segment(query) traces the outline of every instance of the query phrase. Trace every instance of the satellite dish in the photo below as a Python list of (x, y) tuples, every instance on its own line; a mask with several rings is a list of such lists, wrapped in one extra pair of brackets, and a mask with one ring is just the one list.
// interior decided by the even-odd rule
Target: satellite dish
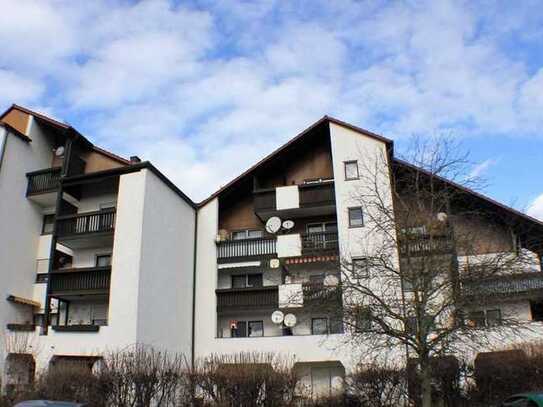
[(265, 227), (267, 232), (273, 234), (277, 233), (280, 229), (282, 224), (281, 219), (278, 217), (274, 216), (274, 217), (269, 218), (267, 222)]
[(446, 221), (448, 217), (447, 213), (443, 212), (439, 212), (437, 215), (437, 217), (438, 221), (443, 222), (445, 222)]
[(331, 287), (336, 286), (339, 284), (339, 280), (337, 276), (335, 275), (330, 274), (325, 277), (323, 282), (324, 286)]
[(280, 264), (280, 263), (279, 259), (271, 259), (269, 263), (271, 269), (272, 268), (279, 268)]
[(282, 226), (284, 229), (289, 230), (293, 228), (295, 224), (294, 221), (290, 220), (285, 220), (284, 222), (283, 220)]
[(274, 324), (280, 324), (282, 323), (284, 319), (284, 315), (282, 311), (278, 310), (277, 310), (273, 312), (271, 316), (271, 319)]
[(63, 146), (59, 146), (55, 151), (55, 155), (58, 157), (62, 156), (63, 155), (65, 150)]
[(290, 328), (294, 327), (296, 325), (297, 319), (296, 321), (296, 316), (293, 314), (286, 314), (284, 317), (284, 321), (283, 321), (285, 325), (286, 326)]

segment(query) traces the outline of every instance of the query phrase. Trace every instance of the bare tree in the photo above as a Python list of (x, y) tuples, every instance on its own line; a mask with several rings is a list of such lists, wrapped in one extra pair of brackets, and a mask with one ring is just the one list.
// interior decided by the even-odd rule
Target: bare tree
[(509, 339), (530, 327), (515, 315), (480, 314), (480, 309), (500, 301), (500, 291), (515, 281), (514, 270), (524, 270), (534, 264), (535, 254), (517, 245), (521, 241), (531, 248), (535, 241), (523, 237), (515, 220), (508, 217), (505, 210), (501, 212), (487, 206), (470, 191), (482, 183), (469, 172), (469, 162), (465, 156), (458, 154), (458, 146), (449, 140), (434, 141), (416, 142), (410, 150), (410, 162), (397, 160), (391, 162), (388, 153), (369, 162), (361, 171), (359, 186), (348, 199), (364, 209), (364, 227), (360, 228), (358, 242), (350, 241), (338, 265), (341, 271), (342, 310), (345, 328), (352, 334), (347, 336), (349, 342), (365, 347), (367, 356), (389, 352), (415, 362), (420, 391), (416, 403), (428, 407), (432, 406), (432, 373), (436, 358), (477, 349), (496, 340)]

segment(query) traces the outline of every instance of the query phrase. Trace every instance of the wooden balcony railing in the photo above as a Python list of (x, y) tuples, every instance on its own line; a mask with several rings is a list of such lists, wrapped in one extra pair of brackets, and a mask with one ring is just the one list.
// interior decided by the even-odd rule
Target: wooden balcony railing
[(400, 256), (418, 256), (442, 254), (452, 254), (454, 249), (454, 243), (450, 235), (422, 235), (418, 236), (415, 236), (404, 239), (400, 239)]
[(543, 272), (527, 272), (523, 273), (512, 273), (507, 275), (493, 276), (488, 278), (478, 279), (465, 279), (461, 281), (461, 291), (463, 296), (470, 297), (493, 297), (526, 296), (534, 295), (543, 296)]
[(232, 240), (222, 241), (217, 243), (217, 255), (218, 259), (235, 258), (240, 257), (261, 256), (272, 255), (276, 253), (276, 237), (262, 237), (264, 238), (259, 238), (239, 240)]
[(52, 192), (58, 189), (61, 173), (61, 167), (55, 167), (42, 170), (31, 172), (26, 174), (28, 179), (27, 190), (26, 195), (31, 195), (43, 193)]
[(50, 290), (51, 294), (71, 292), (83, 292), (90, 291), (94, 292), (101, 291), (107, 291), (110, 286), (111, 267), (94, 267), (92, 268), (83, 268), (59, 271), (55, 271), (50, 274)]
[(322, 206), (335, 205), (335, 189), (333, 181), (328, 182), (304, 184), (299, 186), (300, 200), (300, 207), (311, 207)]
[(56, 232), (57, 236), (62, 237), (72, 235), (78, 235), (99, 232), (110, 232), (114, 230), (116, 213), (114, 209), (109, 209), (100, 211), (64, 216), (59, 216), (56, 221)]
[(243, 288), (237, 289), (220, 289), (216, 290), (217, 300), (217, 311), (253, 309), (258, 308), (278, 308), (278, 286), (270, 286), (268, 287)]
[(321, 232), (317, 233), (310, 233), (302, 234), (302, 252), (305, 254), (323, 252), (337, 252), (339, 247), (338, 236), (338, 232)]

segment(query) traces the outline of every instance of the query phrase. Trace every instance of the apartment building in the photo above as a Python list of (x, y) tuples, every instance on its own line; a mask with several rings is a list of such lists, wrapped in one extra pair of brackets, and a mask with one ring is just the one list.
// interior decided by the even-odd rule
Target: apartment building
[[(8, 300), (0, 307), (0, 324), (6, 327), (6, 342), (13, 333), (26, 332), (32, 349), (8, 349), (6, 354), (31, 353), (40, 366), (85, 357), (92, 361), (105, 352), (136, 343), (148, 344), (200, 358), (212, 353), (275, 352), (295, 360), (296, 367), (315, 396), (340, 390), (343, 376), (356, 365), (366, 350), (349, 342), (350, 333), (342, 321), (342, 305), (349, 300), (342, 291), (339, 259), (356, 262), (372, 248), (381, 248), (385, 237), (378, 232), (367, 235), (369, 214), (360, 205), (359, 190), (369, 187), (364, 168), (374, 168), (379, 175), (373, 179), (385, 202), (392, 204), (392, 172), (412, 171), (414, 167), (394, 157), (392, 141), (330, 117), (323, 118), (196, 206), (150, 163), (122, 159), (97, 147), (69, 126), (15, 105), (2, 116), (3, 128), (0, 161), (0, 215), (3, 225), (0, 248), (1, 295)], [(496, 216), (469, 219), (455, 215), (454, 205), (450, 208), (449, 225), (452, 231), (482, 235), (478, 256), (529, 250), (534, 262), (516, 273), (514, 282), (498, 276), (483, 287), (473, 282), (472, 293), (493, 296), (483, 309), (470, 309), (470, 317), (478, 324), (490, 324), (502, 314), (514, 314), (535, 324), (543, 319), (542, 223), (469, 190), (457, 205), (473, 204)], [(459, 263), (474, 262), (473, 252), (463, 253), (448, 240), (455, 234), (446, 233), (435, 248), (420, 243), (416, 250), (445, 250), (445, 254)], [(392, 248), (386, 255), (400, 267), (403, 248)], [(420, 230), (422, 242), (429, 231)]]
[[(0, 308), (0, 322), (7, 332), (2, 337), (7, 354), (33, 353), (38, 367), (84, 357), (91, 363), (98, 354), (140, 342), (191, 354), (191, 312), (193, 288), (195, 219), (196, 205), (154, 167), (135, 158), (125, 160), (95, 146), (70, 126), (15, 105), (2, 116), (3, 130), (2, 157), (0, 171), (0, 215), (2, 226), (0, 258), (1, 294), (4, 302)], [(157, 244), (157, 235), (164, 239)]]

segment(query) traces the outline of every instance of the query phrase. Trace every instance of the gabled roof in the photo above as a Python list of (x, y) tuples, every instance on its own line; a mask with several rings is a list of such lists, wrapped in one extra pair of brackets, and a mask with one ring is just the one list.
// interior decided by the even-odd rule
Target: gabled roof
[(391, 147), (393, 146), (393, 141), (380, 135), (342, 121), (330, 116), (326, 115), (308, 127), (300, 133), (268, 155), (222, 187), (207, 198), (198, 204), (199, 207), (203, 206), (230, 188), (235, 184), (244, 178), (250, 175), (257, 169), (271, 160), (286, 150), (289, 146), (307, 137), (309, 137), (312, 130), (325, 123), (332, 123), (349, 129), (382, 142)]
[[(80, 133), (77, 129), (66, 123), (61, 122), (46, 115), (16, 104), (12, 104), (5, 112), (0, 115), (0, 121), (10, 112), (14, 109), (33, 116), (38, 120), (61, 131), (69, 137), (76, 137), (84, 141), (85, 144), (91, 149), (98, 153), (106, 156), (124, 165), (130, 165), (130, 161), (111, 152), (96, 146)], [(6, 128), (10, 128), (20, 136), (22, 136), (28, 141), (32, 141), (29, 137), (14, 129), (6, 123), (2, 123)]]
[(487, 204), (492, 207), (507, 212), (513, 216), (523, 220), (534, 224), (543, 231), (543, 222), (531, 216), (517, 210), (511, 207), (501, 203), (489, 197), (474, 190), (461, 185), (455, 182), (431, 173), (426, 170), (408, 162), (397, 158), (393, 158), (394, 164), (403, 167), (408, 168), (436, 179)]

